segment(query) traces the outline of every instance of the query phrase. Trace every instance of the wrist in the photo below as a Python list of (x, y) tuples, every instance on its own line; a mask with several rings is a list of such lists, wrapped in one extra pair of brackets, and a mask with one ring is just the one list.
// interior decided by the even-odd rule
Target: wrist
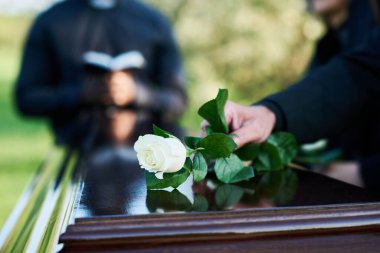
[(270, 109), (267, 107), (263, 105), (260, 105), (261, 109), (266, 116), (271, 127), (271, 131), (273, 131), (276, 124), (276, 116), (274, 112)]
[(276, 102), (269, 100), (267, 100), (265, 99), (254, 105), (258, 106), (262, 106), (264, 107), (274, 115), (274, 125), (272, 130), (275, 131), (287, 131), (287, 124), (285, 115), (282, 109)]

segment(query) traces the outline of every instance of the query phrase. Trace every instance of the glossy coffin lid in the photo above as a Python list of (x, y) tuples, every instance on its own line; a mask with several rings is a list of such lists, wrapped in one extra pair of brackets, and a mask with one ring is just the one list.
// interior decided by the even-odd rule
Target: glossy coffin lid
[(305, 170), (297, 169), (289, 169), (265, 173), (261, 175), (257, 175), (253, 180), (231, 185), (219, 183), (213, 176), (193, 186), (191, 177), (177, 189), (147, 190), (143, 171), (139, 166), (133, 150), (129, 148), (103, 148), (93, 153), (86, 164), (87, 173), (80, 203), (76, 212), (76, 218), (85, 218), (115, 215), (139, 215), (155, 213), (196, 212), (283, 207), (306, 206), (358, 203), (363, 203), (379, 200), (376, 196), (371, 195), (363, 189)]

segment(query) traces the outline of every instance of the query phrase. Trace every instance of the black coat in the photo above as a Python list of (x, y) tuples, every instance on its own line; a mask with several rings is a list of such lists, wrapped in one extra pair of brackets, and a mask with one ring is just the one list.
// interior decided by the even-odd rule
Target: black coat
[[(337, 29), (329, 28), (325, 35), (317, 42), (316, 49), (309, 68), (309, 72), (313, 71), (326, 64), (335, 57), (351, 51), (362, 44), (368, 37), (371, 31), (376, 25), (372, 14), (372, 10), (368, 1), (357, 0), (353, 0), (350, 5), (349, 14), (347, 21)], [(354, 124), (338, 135), (329, 137), (329, 149), (340, 149), (343, 153), (343, 159), (350, 160), (364, 160), (369, 156), (380, 154), (380, 146), (377, 144), (380, 143), (380, 119), (372, 116), (377, 113), (378, 109), (376, 105), (372, 105), (366, 112), (361, 114), (360, 119), (356, 120)]]
[(180, 54), (168, 21), (161, 14), (139, 2), (132, 0), (119, 0), (116, 6), (110, 9), (96, 9), (90, 6), (87, 0), (67, 0), (54, 6), (38, 16), (33, 25), (27, 39), (21, 69), (16, 87), (16, 102), (19, 109), (24, 115), (45, 117), (50, 120), (58, 143), (69, 143), (73, 140), (78, 140), (88, 132), (91, 121), (84, 116), (85, 107), (82, 100), (84, 72), (82, 54), (88, 51), (100, 51), (115, 56), (128, 51), (136, 50), (142, 53), (148, 65), (137, 75), (149, 92), (149, 96), (137, 101), (136, 108), (163, 114), (170, 113), (178, 102), (186, 99), (185, 90), (182, 76), (182, 70)]
[(317, 42), (315, 52), (312, 58), (308, 71), (311, 71), (327, 63), (335, 57), (353, 50), (362, 44), (368, 37), (371, 31), (376, 25), (371, 6), (369, 0), (352, 0), (349, 7), (347, 20), (338, 28), (327, 28), (326, 34)]
[[(315, 141), (322, 138), (330, 138), (340, 135), (355, 124), (365, 128), (378, 127), (372, 123), (380, 120), (380, 99), (380, 27), (376, 27), (371, 30), (366, 41), (351, 51), (334, 58), (330, 62), (307, 75), (304, 79), (282, 92), (273, 95), (260, 102), (275, 112), (277, 120), (275, 130), (282, 130), (289, 131), (295, 134), (300, 143)], [(380, 176), (380, 152), (368, 156), (361, 164), (363, 176), (367, 187), (377, 187)], [(366, 137), (368, 141), (378, 138), (377, 134)], [(371, 122), (362, 121), (363, 116), (371, 121)], [(372, 129), (372, 133), (378, 133), (378, 129)], [(378, 144), (373, 148), (379, 150)]]

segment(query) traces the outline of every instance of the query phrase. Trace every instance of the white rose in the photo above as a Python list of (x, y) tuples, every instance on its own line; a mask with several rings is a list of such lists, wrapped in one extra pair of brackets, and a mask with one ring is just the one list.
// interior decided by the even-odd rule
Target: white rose
[(163, 180), (163, 173), (173, 173), (179, 171), (184, 166), (186, 158), (186, 149), (184, 145), (176, 138), (162, 138), (164, 137), (149, 134), (139, 137), (134, 146), (135, 151), (136, 151), (140, 166), (150, 172), (154, 172), (156, 177)]

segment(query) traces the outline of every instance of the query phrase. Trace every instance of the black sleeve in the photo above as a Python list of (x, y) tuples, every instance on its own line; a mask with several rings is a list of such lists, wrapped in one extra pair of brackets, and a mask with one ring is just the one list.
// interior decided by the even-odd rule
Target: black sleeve
[(314, 141), (321, 138), (328, 138), (336, 134), (352, 123), (361, 110), (365, 110), (366, 103), (372, 100), (379, 99), (380, 91), (380, 28), (376, 28), (365, 45), (357, 50), (342, 56), (335, 59), (325, 66), (314, 71), (298, 83), (281, 92), (266, 98), (261, 103), (270, 105), (277, 108), (275, 112), (277, 120), (276, 130), (282, 130), (289, 131), (295, 134), (299, 142), (301, 143)]
[(28, 36), (25, 46), (20, 73), (16, 85), (15, 93), (16, 99), (16, 104), (20, 112), (26, 115), (39, 116), (50, 116), (59, 110), (69, 110), (78, 106), (80, 99), (81, 89), (81, 85), (69, 85), (59, 82), (59, 75), (57, 63), (54, 58), (52, 50), (53, 46), (49, 43), (49, 39), (46, 26), (50, 21), (40, 16), (33, 25)]
[(148, 107), (162, 112), (164, 118), (166, 118), (170, 121), (174, 121), (180, 117), (186, 108), (187, 102), (187, 96), (185, 84), (185, 80), (182, 67), (182, 61), (179, 49), (170, 26), (168, 22), (165, 20), (161, 22), (162, 40), (157, 50), (156, 61), (156, 66), (157, 70), (155, 70), (158, 89), (150, 90), (143, 86), (140, 87), (137, 93), (137, 105)]

